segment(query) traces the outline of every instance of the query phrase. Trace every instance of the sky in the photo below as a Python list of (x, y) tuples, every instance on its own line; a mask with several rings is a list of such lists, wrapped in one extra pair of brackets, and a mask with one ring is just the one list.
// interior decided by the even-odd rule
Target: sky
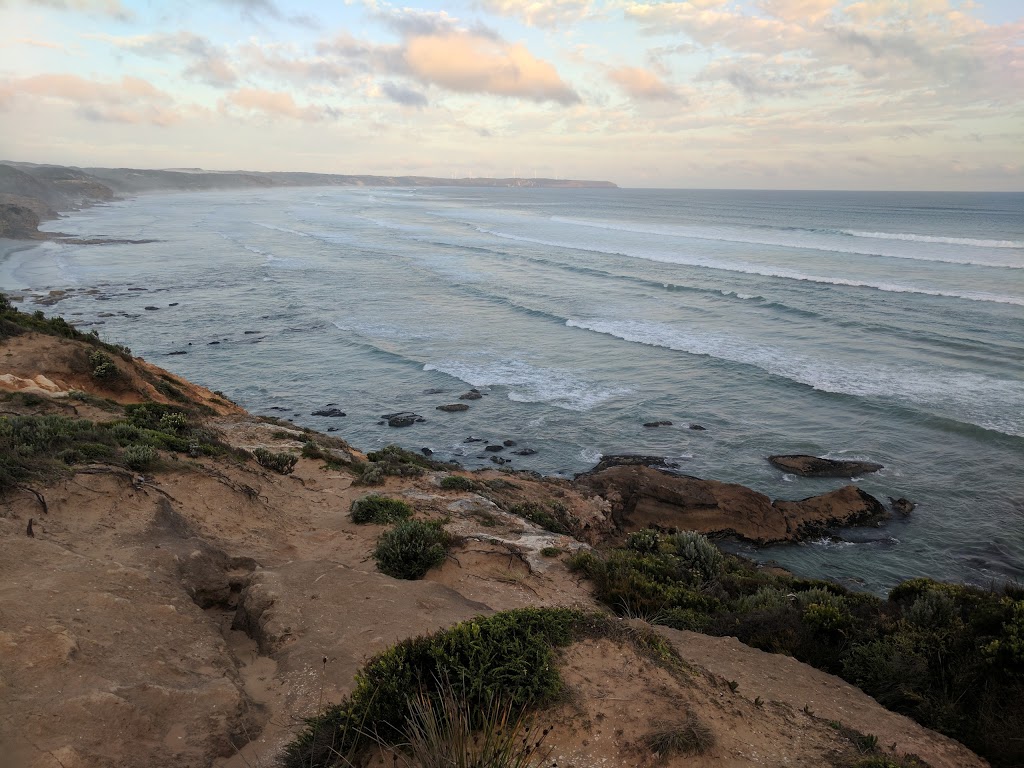
[(1024, 0), (468, 0), (464, 2), (392, 4), (383, 0), (174, 0), (0, 0), (0, 159), (85, 166), (178, 167), (397, 175), (600, 178), (631, 187), (928, 190), (1024, 190)]

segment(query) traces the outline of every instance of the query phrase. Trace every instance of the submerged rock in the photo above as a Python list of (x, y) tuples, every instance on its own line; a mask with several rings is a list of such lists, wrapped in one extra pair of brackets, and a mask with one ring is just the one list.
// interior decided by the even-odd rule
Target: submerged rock
[(670, 468), (677, 468), (678, 464), (670, 462), (663, 457), (659, 456), (624, 454), (614, 454), (601, 457), (597, 465), (591, 470), (585, 474), (594, 474), (614, 466), (640, 466)]
[(482, 394), (476, 389), (472, 389), (467, 392), (459, 396), (459, 399), (464, 400), (477, 400), (482, 398)]
[(892, 511), (905, 515), (909, 515), (916, 507), (915, 503), (903, 497), (897, 499), (892, 497), (888, 497)]
[(825, 494), (795, 501), (773, 501), (768, 497), (744, 486), (667, 473), (641, 464), (613, 466), (577, 477), (574, 481), (578, 489), (601, 496), (611, 504), (612, 516), (617, 528), (625, 533), (653, 526), (664, 529), (694, 530), (706, 534), (731, 534), (758, 544), (797, 541), (822, 535), (832, 527), (873, 524), (887, 518), (886, 510), (878, 500), (853, 485)]
[(415, 423), (424, 422), (424, 418), (418, 414), (410, 412), (400, 412), (398, 413), (381, 415), (381, 418), (385, 420), (390, 427), (405, 427), (410, 426)]
[(785, 472), (799, 475), (805, 477), (853, 477), (877, 471), (884, 467), (880, 464), (871, 462), (854, 460), (836, 460), (806, 455), (774, 455), (767, 458), (772, 465)]
[(488, 452), (500, 452), (504, 450), (505, 446), (496, 444), (486, 445), (484, 450)]
[(642, 425), (646, 428), (655, 428), (663, 426), (672, 426), (674, 422), (667, 420), (659, 420), (645, 423)]
[(699, 431), (706, 431), (705, 427), (699, 424), (690, 424), (689, 427), (690, 430)]
[(521, 456), (529, 456), (534, 455), (538, 452), (536, 450), (529, 448), (524, 448), (513, 452), (514, 455)]
[(345, 412), (337, 408), (325, 408), (312, 412), (313, 413), (310, 415), (326, 417), (343, 417), (347, 415)]
[(463, 403), (458, 403), (456, 404), (450, 404), (438, 406), (437, 405), (436, 410), (447, 412), (460, 412), (469, 410), (469, 406)]

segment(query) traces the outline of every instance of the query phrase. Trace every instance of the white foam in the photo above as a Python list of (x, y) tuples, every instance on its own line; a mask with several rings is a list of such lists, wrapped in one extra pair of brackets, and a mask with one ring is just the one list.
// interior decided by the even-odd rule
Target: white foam
[[(889, 398), (937, 408), (982, 427), (1014, 435), (1024, 436), (1024, 415), (1018, 406), (1024, 401), (1024, 382), (947, 369), (902, 367), (898, 368), (871, 364), (844, 366), (829, 358), (820, 358), (738, 337), (683, 330), (662, 324), (628, 320), (598, 320), (580, 321), (571, 319), (565, 322), (568, 327), (584, 329), (637, 343), (754, 366), (769, 373), (824, 391), (866, 397)], [(993, 418), (992, 413), (1017, 414), (1013, 417)]]
[(902, 284), (822, 276), (798, 272), (793, 270), (755, 265), (742, 262), (728, 262), (712, 260), (698, 255), (677, 253), (670, 254), (624, 249), (615, 250), (576, 243), (552, 241), (506, 233), (477, 227), (478, 231), (502, 238), (553, 247), (557, 247), (631, 258), (636, 258), (663, 263), (679, 264), (710, 269), (824, 284), (867, 288), (896, 293), (909, 293), (967, 300), (1024, 306), (1024, 297), (993, 294), (983, 292), (961, 291), (943, 291)]
[(251, 222), (259, 226), (271, 230), (292, 234), (305, 238), (311, 237), (310, 235), (304, 232), (284, 227), (258, 222)]
[(925, 235), (905, 233), (870, 232), (854, 230), (839, 230), (844, 234), (856, 237), (875, 239), (906, 241), (939, 244), (961, 245), (974, 247), (1004, 249), (1024, 249), (1024, 241), (1000, 240), (965, 238)]
[(535, 366), (520, 360), (513, 359), (473, 361), (450, 359), (424, 365), (424, 371), (439, 371), (458, 378), (474, 387), (491, 386), (503, 386), (508, 389), (507, 398), (515, 402), (541, 402), (573, 411), (586, 411), (612, 399), (627, 394), (631, 390), (624, 388), (606, 388), (585, 380), (571, 370), (559, 368)]

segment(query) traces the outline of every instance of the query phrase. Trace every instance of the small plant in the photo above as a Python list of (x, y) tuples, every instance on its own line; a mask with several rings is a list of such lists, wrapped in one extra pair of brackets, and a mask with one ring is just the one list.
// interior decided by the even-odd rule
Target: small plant
[(763, 708), (764, 704), (764, 700), (760, 696), (756, 696), (753, 702), (754, 706), (758, 708)]
[(663, 759), (676, 756), (699, 755), (706, 753), (714, 744), (714, 736), (711, 730), (692, 713), (688, 713), (681, 725), (670, 725), (664, 726), (646, 735), (643, 740), (650, 750)]
[(728, 683), (731, 692), (735, 693), (738, 690), (739, 684), (736, 680), (729, 680)]
[(552, 558), (557, 557), (563, 553), (563, 551), (560, 547), (548, 546), (550, 547), (545, 547), (540, 550), (540, 554), (545, 557)]
[(658, 532), (652, 529), (645, 529), (628, 534), (626, 541), (626, 548), (639, 554), (651, 554), (659, 552), (661, 538)]
[(440, 522), (434, 521), (404, 520), (380, 536), (373, 554), (380, 571), (395, 578), (412, 580), (421, 578), (432, 568), (444, 562), (452, 542), (450, 535), (446, 532)]
[(682, 559), (690, 569), (694, 571), (701, 581), (710, 581), (716, 578), (722, 570), (724, 558), (720, 550), (704, 536), (693, 531), (685, 531), (670, 535), (666, 541), (676, 555)]
[(138, 471), (142, 471), (150, 467), (156, 459), (157, 453), (155, 449), (147, 445), (129, 445), (123, 450), (122, 457), (126, 465), (131, 469)]
[(274, 453), (263, 448), (257, 448), (252, 451), (253, 458), (262, 466), (284, 475), (288, 475), (293, 471), (298, 459), (295, 455), (287, 453)]
[(97, 379), (109, 381), (118, 378), (121, 374), (120, 370), (109, 356), (98, 350), (90, 353), (89, 360), (92, 376)]
[(861, 754), (868, 754), (876, 751), (878, 746), (878, 739), (876, 735), (872, 734), (856, 734), (852, 739), (855, 746)]
[(440, 480), (440, 487), (445, 490), (466, 491), (470, 491), (476, 489), (476, 483), (466, 477), (458, 475), (448, 475)]
[[(568, 528), (563, 521), (565, 517), (565, 507), (559, 503), (560, 508), (552, 505), (552, 510), (537, 502), (524, 502), (513, 505), (509, 510), (510, 513), (522, 517), (551, 532), (559, 534), (569, 534)], [(562, 519), (558, 519), (561, 512)]]
[(385, 524), (392, 523), (409, 518), (413, 511), (410, 505), (403, 501), (373, 494), (353, 501), (350, 510), (350, 515), (353, 522), (361, 524), (368, 523)]

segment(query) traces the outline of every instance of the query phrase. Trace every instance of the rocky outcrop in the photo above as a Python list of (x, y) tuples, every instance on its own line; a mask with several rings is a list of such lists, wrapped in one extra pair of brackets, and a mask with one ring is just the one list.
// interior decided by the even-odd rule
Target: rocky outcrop
[(836, 491), (798, 501), (772, 501), (769, 497), (744, 486), (667, 473), (642, 465), (618, 465), (577, 477), (575, 482), (578, 489), (594, 493), (610, 502), (613, 519), (618, 530), (624, 533), (651, 527), (697, 531), (706, 534), (729, 534), (760, 544), (802, 540), (822, 533), (831, 527), (872, 524), (886, 518), (886, 511), (880, 502), (854, 486), (847, 486)]
[(463, 403), (457, 403), (455, 404), (450, 404), (438, 406), (437, 405), (436, 410), (447, 412), (461, 412), (469, 410), (469, 406)]
[(836, 460), (806, 455), (774, 455), (767, 458), (772, 465), (785, 472), (806, 477), (853, 477), (877, 471), (884, 467), (880, 464), (871, 462), (855, 460)]
[(0, 203), (0, 237), (15, 239), (29, 239), (38, 234), (39, 217), (34, 211), (27, 207), (15, 204), (5, 203)]
[(410, 412), (398, 412), (400, 413), (385, 414), (381, 416), (387, 423), (391, 427), (407, 427), (413, 424), (425, 421), (423, 417), (418, 414)]
[(602, 456), (596, 466), (585, 475), (595, 474), (611, 467), (622, 466), (639, 466), (669, 468), (675, 468), (679, 465), (668, 461), (665, 457), (631, 454), (612, 454)]

